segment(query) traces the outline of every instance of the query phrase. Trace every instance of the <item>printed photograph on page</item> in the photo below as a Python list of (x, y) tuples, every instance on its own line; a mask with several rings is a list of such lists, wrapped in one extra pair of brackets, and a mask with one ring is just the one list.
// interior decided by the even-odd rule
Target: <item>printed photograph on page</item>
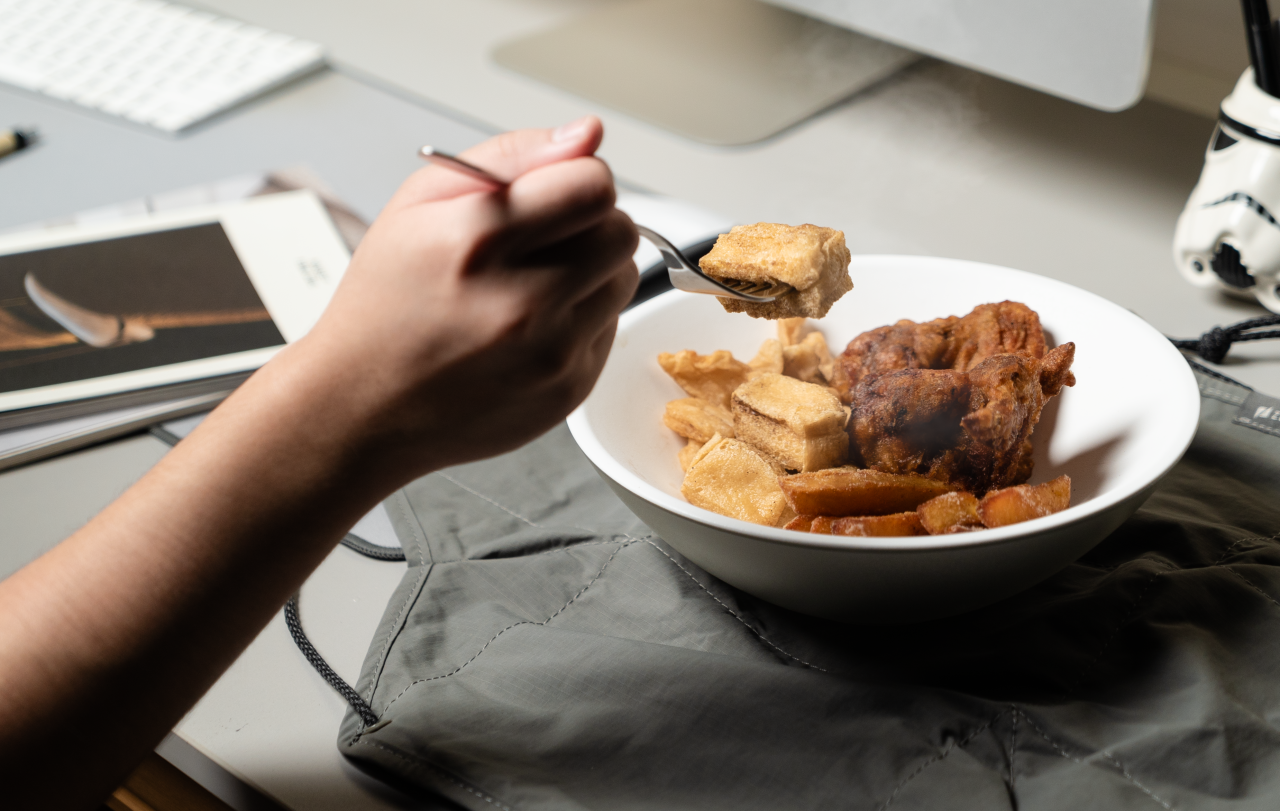
[(282, 345), (285, 341), (270, 317), (220, 224), (214, 223), (0, 256), (0, 392), (16, 391)]

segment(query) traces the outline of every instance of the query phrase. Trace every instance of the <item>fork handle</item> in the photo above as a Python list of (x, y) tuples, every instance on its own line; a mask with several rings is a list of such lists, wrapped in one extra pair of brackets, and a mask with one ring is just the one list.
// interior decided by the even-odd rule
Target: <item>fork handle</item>
[(699, 267), (688, 259), (672, 242), (646, 226), (636, 225), (638, 232), (657, 247), (668, 270), (668, 274), (673, 287), (685, 292), (709, 294), (729, 298), (759, 302), (770, 302), (775, 297), (760, 297), (739, 292), (706, 275)]

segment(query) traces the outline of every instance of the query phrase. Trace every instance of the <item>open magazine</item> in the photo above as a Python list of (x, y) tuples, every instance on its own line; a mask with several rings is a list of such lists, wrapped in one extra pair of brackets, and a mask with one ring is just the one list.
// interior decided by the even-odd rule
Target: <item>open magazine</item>
[(285, 343), (303, 334), (323, 309), (366, 225), (324, 189), (298, 194), (296, 189), (318, 187), (314, 180), (298, 172), (239, 178), (81, 214), (67, 221), (39, 224), (0, 235), (0, 469), (135, 431), (162, 420), (212, 408)]

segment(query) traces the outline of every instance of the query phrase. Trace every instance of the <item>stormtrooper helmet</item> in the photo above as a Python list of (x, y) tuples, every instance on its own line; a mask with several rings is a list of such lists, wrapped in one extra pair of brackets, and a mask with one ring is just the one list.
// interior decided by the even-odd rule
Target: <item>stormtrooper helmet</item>
[(1220, 117), (1207, 150), (1202, 174), (1177, 222), (1174, 239), (1174, 261), (1185, 279), (1204, 288), (1218, 287), (1236, 295), (1255, 298), (1272, 312), (1280, 312), (1280, 100), (1257, 87), (1252, 67), (1241, 76), (1232, 93), (1222, 102)]

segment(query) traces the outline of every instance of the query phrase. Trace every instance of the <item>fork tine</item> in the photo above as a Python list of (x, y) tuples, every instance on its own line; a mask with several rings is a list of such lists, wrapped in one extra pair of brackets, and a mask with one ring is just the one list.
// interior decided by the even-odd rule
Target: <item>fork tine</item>
[(716, 295), (726, 298), (732, 297), (759, 302), (772, 301), (777, 295), (762, 296), (746, 291), (753, 283), (745, 283), (739, 280), (723, 280), (715, 279), (702, 272), (700, 268), (681, 253), (677, 247), (664, 237), (643, 225), (637, 225), (640, 234), (654, 244), (659, 250), (668, 269), (668, 275), (672, 285), (678, 289), (688, 292)]

